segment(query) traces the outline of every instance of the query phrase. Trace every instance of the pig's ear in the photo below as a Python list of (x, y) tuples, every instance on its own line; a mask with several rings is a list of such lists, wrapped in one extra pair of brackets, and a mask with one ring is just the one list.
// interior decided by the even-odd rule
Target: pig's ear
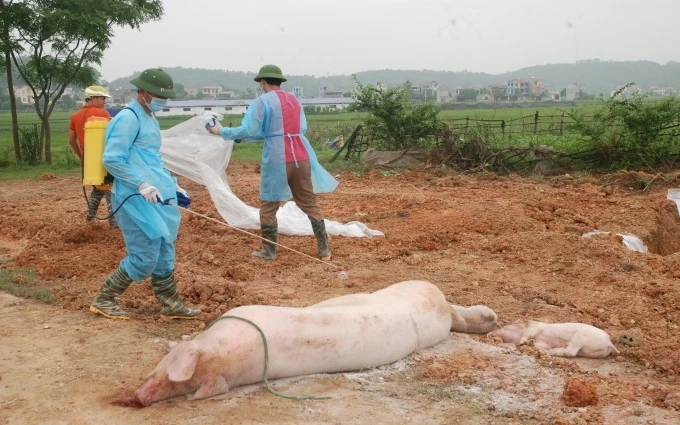
[(198, 350), (193, 341), (178, 344), (168, 355), (169, 356), (167, 370), (169, 380), (175, 382), (183, 382), (188, 380), (193, 376), (198, 358), (199, 354)]

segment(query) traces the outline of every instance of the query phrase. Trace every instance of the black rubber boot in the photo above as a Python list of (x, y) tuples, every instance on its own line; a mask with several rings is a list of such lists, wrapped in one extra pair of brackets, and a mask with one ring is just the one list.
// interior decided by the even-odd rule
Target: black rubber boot
[(99, 293), (92, 303), (90, 309), (93, 313), (100, 314), (111, 319), (129, 319), (129, 314), (120, 308), (117, 304), (115, 298), (119, 296), (129, 287), (133, 280), (119, 267), (107, 279), (101, 288)]
[(313, 231), (317, 241), (318, 253), (320, 259), (328, 262), (331, 258), (330, 239), (325, 227), (325, 220), (313, 221), (309, 220), (311, 221)]
[(118, 225), (117, 220), (114, 215), (113, 213), (113, 209), (111, 203), (111, 192), (106, 190), (105, 199), (107, 203), (107, 208), (109, 219), (109, 223), (111, 228), (114, 229), (120, 229), (120, 226)]
[(92, 191), (88, 200), (88, 209), (86, 215), (86, 221), (91, 221), (95, 219), (98, 208), (102, 199), (105, 195), (105, 191), (100, 190), (95, 187)]
[(192, 309), (184, 305), (180, 300), (179, 294), (174, 277), (174, 273), (171, 272), (164, 276), (152, 276), (152, 287), (154, 294), (158, 300), (162, 303), (163, 307), (160, 314), (170, 318), (193, 319), (201, 313), (201, 309)]
[[(278, 224), (277, 223), (273, 224), (265, 224), (261, 225), (261, 229), (262, 237), (267, 240), (263, 242), (263, 251), (256, 251), (252, 253), (253, 257), (261, 258), (265, 260), (274, 260), (276, 257), (276, 244), (278, 240)], [(273, 244), (269, 242), (270, 240)]]

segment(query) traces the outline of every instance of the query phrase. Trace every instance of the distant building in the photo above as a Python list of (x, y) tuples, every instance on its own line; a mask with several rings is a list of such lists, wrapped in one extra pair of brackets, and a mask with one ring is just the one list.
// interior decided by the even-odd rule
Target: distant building
[(491, 102), (495, 101), (493, 94), (489, 93), (481, 93), (477, 95), (476, 100), (478, 102)]
[[(223, 114), (230, 115), (240, 115), (244, 114), (249, 105), (255, 100), (251, 99), (234, 99), (226, 100), (204, 99), (198, 100), (168, 100), (165, 108), (155, 115), (160, 116), (189, 115), (189, 116), (202, 115), (204, 111), (212, 111)], [(303, 107), (316, 107), (322, 109), (331, 109), (336, 110), (345, 109), (355, 101), (351, 98), (341, 97), (339, 98), (304, 98), (299, 100)]]
[(451, 92), (446, 85), (439, 85), (436, 90), (436, 102), (439, 103), (445, 103), (454, 101), (454, 99)]
[(198, 89), (196, 88), (189, 88), (185, 87), (184, 92), (189, 96), (196, 96), (198, 93)]
[(574, 83), (572, 84), (568, 84), (567, 88), (566, 89), (566, 93), (565, 100), (569, 101), (573, 101), (578, 99), (582, 97), (584, 86), (583, 84)]
[[(114, 89), (109, 89), (109, 94), (111, 95), (111, 99), (107, 103), (118, 105), (124, 105), (128, 103), (136, 97), (137, 93), (137, 88), (116, 88)], [(84, 91), (82, 94), (84, 95)]]
[(326, 86), (322, 86), (319, 90), (319, 97), (322, 98), (330, 98), (341, 97), (343, 96), (343, 92), (333, 91), (328, 91)]
[(546, 90), (543, 86), (542, 84), (542, 80), (537, 78), (531, 77), (529, 88), (530, 93), (537, 95), (539, 95), (543, 94)]
[(222, 85), (216, 85), (214, 86), (206, 86), (202, 87), (202, 94), (204, 98), (208, 98), (221, 100), (230, 99), (235, 97), (235, 93), (230, 90), (225, 90)]
[(14, 95), (17, 100), (21, 103), (25, 105), (30, 105), (34, 104), (33, 93), (29, 85), (23, 85), (21, 86), (14, 86)]
[(529, 82), (526, 80), (521, 78), (517, 78), (506, 82), (506, 93), (509, 98), (515, 98), (525, 100), (529, 92)]
[(293, 87), (293, 93), (298, 99), (302, 99), (304, 96), (304, 90), (302, 86), (297, 86)]
[(662, 96), (668, 96), (674, 94), (675, 92), (674, 88), (670, 87), (665, 87), (651, 86), (649, 91), (653, 94), (655, 95)]

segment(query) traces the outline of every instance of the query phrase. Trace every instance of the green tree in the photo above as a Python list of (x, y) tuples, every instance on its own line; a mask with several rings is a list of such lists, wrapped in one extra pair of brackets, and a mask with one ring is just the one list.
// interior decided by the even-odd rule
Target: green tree
[(16, 98), (14, 91), (13, 74), (11, 56), (14, 51), (21, 52), (21, 47), (17, 42), (14, 36), (14, 24), (15, 20), (14, 16), (21, 13), (21, 4), (14, 4), (12, 0), (0, 0), (0, 35), (0, 50), (3, 54), (4, 60), (0, 69), (1, 73), (6, 72), (8, 87), (9, 106), (11, 113), (13, 142), (16, 162), (20, 163), (22, 159), (21, 154), (21, 145), (20, 145)]
[(477, 96), (477, 91), (474, 89), (470, 88), (466, 88), (461, 91), (461, 93), (456, 96), (458, 102), (475, 101)]
[(177, 92), (179, 97), (182, 98), (186, 97), (187, 94), (185, 90), (185, 86), (183, 84), (179, 83), (175, 83), (173, 89)]
[(95, 3), (90, 0), (26, 0), (21, 3), (21, 10), (13, 16), (14, 28), (10, 28), (10, 32), (27, 56), (20, 56), (17, 48), (11, 51), (12, 60), (21, 76), (32, 91), (35, 109), (41, 121), (40, 150), (44, 145), (45, 162), (51, 163), (51, 133), (49, 118), (58, 100), (68, 85), (87, 86), (97, 81), (98, 74), (91, 65), (101, 63), (103, 53), (110, 44), (115, 26), (138, 29), (145, 22), (160, 19), (163, 13), (162, 0), (108, 0)]
[(355, 76), (356, 87), (351, 94), (355, 101), (348, 110), (369, 112), (370, 116), (366, 120), (366, 128), (375, 138), (383, 140), (387, 149), (392, 150), (397, 150), (415, 147), (422, 147), (433, 135), (437, 134), (441, 127), (441, 122), (438, 117), (440, 111), (433, 102), (418, 102), (411, 99), (411, 91), (404, 87), (386, 88), (380, 84), (374, 86), (361, 84)]
[(505, 88), (497, 86), (493, 86), (495, 87), (492, 87), (492, 93), (494, 97), (494, 100), (499, 101), (504, 98), (507, 94), (507, 90)]
[(71, 96), (67, 95), (59, 97), (59, 101), (58, 104), (62, 109), (67, 110), (72, 110), (77, 108), (77, 104), (76, 103)]

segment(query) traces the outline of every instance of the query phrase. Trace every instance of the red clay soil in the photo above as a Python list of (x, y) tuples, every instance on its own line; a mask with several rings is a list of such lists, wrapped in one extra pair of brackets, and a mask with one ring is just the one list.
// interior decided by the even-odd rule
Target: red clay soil
[[(177, 247), (176, 272), (184, 301), (204, 310), (200, 321), (181, 323), (181, 332), (194, 333), (231, 308), (247, 304), (304, 306), (343, 294), (375, 291), (400, 280), (419, 279), (435, 282), (452, 303), (464, 305), (485, 304), (497, 312), (501, 324), (527, 320), (588, 323), (608, 331), (621, 354), (614, 359), (638, 365), (649, 374), (634, 383), (612, 376), (589, 377), (588, 382), (598, 382), (599, 404), (617, 404), (637, 400), (664, 409), (673, 409), (680, 387), (680, 287), (680, 220), (677, 206), (666, 198), (667, 189), (680, 186), (680, 181), (636, 172), (581, 178), (566, 175), (536, 178), (490, 174), (464, 175), (433, 167), (394, 174), (373, 170), (361, 176), (350, 172), (339, 175), (339, 190), (319, 197), (326, 218), (342, 222), (358, 220), (385, 233), (385, 237), (365, 238), (332, 237), (333, 262), (348, 269), (350, 279), (340, 280), (336, 275), (338, 270), (283, 249), (274, 263), (251, 258), (250, 252), (260, 248), (260, 240), (184, 212)], [(48, 288), (65, 310), (86, 311), (102, 282), (126, 254), (121, 232), (109, 228), (107, 222), (84, 222), (85, 206), (79, 180), (47, 177), (41, 181), (2, 182), (0, 189), (0, 253), (5, 259), (2, 269), (35, 268), (38, 282)], [(164, 326), (148, 281), (131, 287), (118, 301), (135, 321)], [(227, 172), (233, 191), (248, 204), (257, 205), (259, 176), (252, 163), (233, 162)], [(426, 362), (423, 379), (447, 379), (462, 383), (471, 377), (464, 370), (492, 367), (493, 361), (476, 358), (475, 362)], [(205, 188), (180, 177), (181, 184), (193, 197), (192, 210), (221, 220)], [(571, 375), (575, 367), (571, 361), (549, 360), (529, 346), (524, 350), (552, 369)], [(278, 242), (314, 256), (314, 238), (283, 236)], [(617, 233), (638, 235), (651, 250), (646, 254), (628, 250)], [(608, 233), (585, 239), (582, 235), (596, 229)], [(622, 338), (637, 342), (633, 345), (622, 344)]]

